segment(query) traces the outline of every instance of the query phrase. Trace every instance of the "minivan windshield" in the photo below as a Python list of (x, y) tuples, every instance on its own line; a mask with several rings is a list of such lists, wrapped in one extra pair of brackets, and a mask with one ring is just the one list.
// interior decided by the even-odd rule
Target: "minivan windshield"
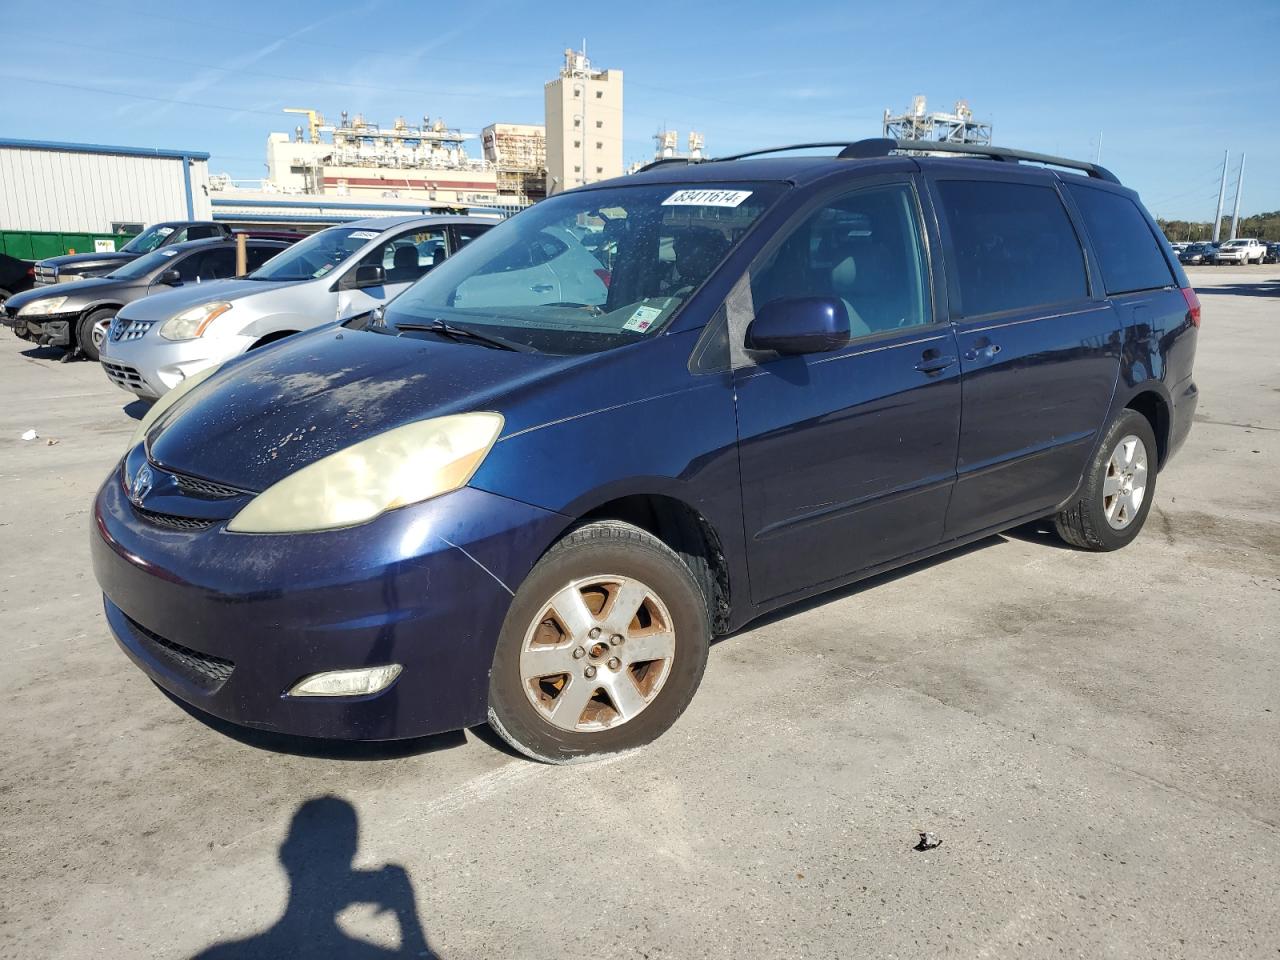
[(146, 229), (120, 248), (120, 252), (139, 254), (147, 253), (157, 248), (174, 232), (174, 227), (166, 225), (154, 225)]
[(330, 273), (349, 257), (370, 241), (380, 236), (383, 231), (350, 227), (332, 227), (312, 235), (288, 248), (248, 275), (245, 279), (269, 281), (296, 281), (320, 278)]
[(571, 191), (540, 202), (487, 233), (438, 266), (389, 305), (384, 319), (388, 333), (444, 324), (485, 334), (535, 351), (559, 354), (589, 353), (609, 349), (658, 333), (786, 188), (782, 183), (722, 183), (641, 185)]
[(142, 278), (151, 272), (175, 260), (182, 251), (178, 249), (178, 244), (172, 247), (154, 251), (127, 263), (107, 275), (110, 279), (120, 279), (129, 280)]

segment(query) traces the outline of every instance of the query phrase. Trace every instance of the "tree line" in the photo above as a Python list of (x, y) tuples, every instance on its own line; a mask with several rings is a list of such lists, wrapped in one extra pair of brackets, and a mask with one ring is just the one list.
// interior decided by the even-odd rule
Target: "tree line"
[[(1241, 218), (1235, 235), (1244, 238), (1255, 238), (1268, 241), (1280, 241), (1280, 211), (1274, 211)], [(1192, 222), (1180, 220), (1167, 220), (1158, 218), (1157, 222), (1170, 242), (1178, 242), (1202, 240), (1213, 240), (1213, 222)], [(1230, 217), (1223, 217), (1221, 224), (1220, 239), (1224, 241), (1230, 237)]]

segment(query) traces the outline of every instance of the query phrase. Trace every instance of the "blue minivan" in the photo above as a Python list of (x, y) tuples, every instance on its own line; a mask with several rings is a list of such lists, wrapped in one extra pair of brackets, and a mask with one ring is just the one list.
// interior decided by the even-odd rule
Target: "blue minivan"
[(1198, 396), (1191, 374), (1201, 307), (1173, 253), (1134, 193), (1098, 165), (997, 148), (875, 140), (833, 145), (836, 156), (781, 150), (704, 162), (657, 162), (638, 174), (553, 196), (493, 229), (425, 276), (383, 310), (296, 336), (188, 378), (153, 407), (97, 496), (91, 541), (109, 624), (124, 652), (163, 689), (201, 711), (250, 727), (317, 737), (379, 740), (423, 735), (487, 722), (518, 750), (544, 762), (569, 762), (636, 747), (664, 733), (693, 698), (712, 641), (772, 609), (1039, 518), (1050, 518), (1065, 541), (1084, 549), (1115, 550), (1136, 537), (1150, 510), (1157, 475), (1187, 436)]

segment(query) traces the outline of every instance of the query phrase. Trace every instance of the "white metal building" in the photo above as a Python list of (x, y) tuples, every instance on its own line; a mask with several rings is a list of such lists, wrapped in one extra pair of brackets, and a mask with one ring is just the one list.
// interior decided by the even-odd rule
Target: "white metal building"
[(0, 231), (133, 232), (138, 226), (166, 220), (212, 219), (208, 190), (208, 154), (191, 151), (23, 140), (0, 138)]

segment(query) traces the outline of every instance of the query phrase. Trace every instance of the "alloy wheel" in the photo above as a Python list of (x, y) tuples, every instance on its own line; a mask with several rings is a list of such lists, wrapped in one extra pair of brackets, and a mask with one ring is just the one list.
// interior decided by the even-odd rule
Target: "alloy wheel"
[(520, 659), (520, 673), (526, 695), (544, 719), (562, 731), (589, 732), (616, 727), (635, 718), (654, 701), (670, 674), (676, 650), (676, 638), (670, 613), (658, 594), (638, 579), (616, 575), (604, 575), (577, 580), (566, 585), (548, 600), (525, 634)]
[(1102, 488), (1104, 513), (1108, 523), (1113, 529), (1122, 530), (1129, 526), (1139, 513), (1146, 493), (1148, 469), (1148, 453), (1144, 442), (1135, 435), (1129, 434), (1122, 438), (1112, 452), (1108, 462)]

